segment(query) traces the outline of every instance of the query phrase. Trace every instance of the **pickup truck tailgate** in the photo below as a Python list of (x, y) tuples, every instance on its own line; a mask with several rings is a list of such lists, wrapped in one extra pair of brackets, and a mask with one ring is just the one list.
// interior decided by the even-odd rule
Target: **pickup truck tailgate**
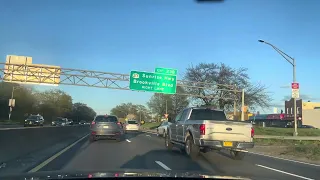
[(201, 139), (210, 140), (229, 141), (248, 142), (252, 142), (251, 131), (252, 125), (248, 123), (231, 121), (222, 121), (206, 120), (204, 121), (205, 127), (205, 135), (202, 135)]

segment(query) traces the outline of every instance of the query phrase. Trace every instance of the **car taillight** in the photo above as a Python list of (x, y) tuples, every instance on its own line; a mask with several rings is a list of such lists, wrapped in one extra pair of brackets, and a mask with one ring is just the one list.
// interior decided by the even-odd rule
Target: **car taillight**
[(253, 139), (254, 135), (254, 129), (255, 128), (251, 127), (251, 136)]
[(91, 126), (96, 124), (95, 121), (92, 121), (91, 124)]
[(200, 135), (205, 135), (205, 124), (201, 124), (199, 128), (200, 132)]

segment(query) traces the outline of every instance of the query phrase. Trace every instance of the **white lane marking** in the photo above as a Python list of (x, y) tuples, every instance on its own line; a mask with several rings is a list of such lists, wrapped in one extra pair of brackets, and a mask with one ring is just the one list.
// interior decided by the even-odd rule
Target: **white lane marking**
[(170, 168), (160, 161), (155, 161), (157, 164), (166, 170), (172, 170)]
[(294, 160), (278, 157), (277, 157), (269, 155), (257, 153), (251, 152), (249, 152), (249, 153), (257, 155), (264, 156), (277, 159), (288, 161), (302, 164), (313, 166), (320, 167), (320, 166), (319, 164), (315, 164), (304, 162)]
[(89, 135), (90, 134), (88, 134), (84, 136), (75, 142), (65, 148), (48, 159), (41, 163), (40, 164), (29, 171), (28, 170), (29, 174), (31, 172), (36, 172), (38, 171), (45, 166), (58, 157), (65, 152), (78, 143)]
[(150, 135), (146, 135), (146, 136), (151, 137)]
[(127, 142), (132, 142), (128, 139), (126, 139)]
[(302, 176), (294, 174), (279, 170), (265, 166), (257, 164), (255, 165), (257, 166), (271, 170), (285, 174), (289, 175), (303, 179), (310, 180), (315, 180), (313, 179)]

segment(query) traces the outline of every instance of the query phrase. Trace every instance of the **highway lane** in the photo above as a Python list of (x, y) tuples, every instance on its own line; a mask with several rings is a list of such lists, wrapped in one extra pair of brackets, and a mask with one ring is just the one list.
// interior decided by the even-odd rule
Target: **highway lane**
[(126, 140), (120, 142), (105, 140), (98, 141), (93, 143), (89, 143), (87, 138), (61, 155), (45, 166), (41, 167), (39, 171), (54, 170), (77, 171), (105, 171), (117, 169), (128, 169), (173, 170), (192, 171), (205, 172), (209, 171), (221, 175), (235, 175), (255, 178), (280, 179), (319, 179), (316, 174), (320, 171), (319, 167), (285, 161), (251, 154), (241, 161), (232, 160), (228, 155), (222, 153), (212, 152), (201, 155), (196, 161), (193, 161), (182, 152), (178, 150), (169, 151), (165, 148), (163, 139), (155, 136), (154, 134), (144, 133), (128, 134)]
[[(42, 126), (35, 126), (25, 127), (22, 125), (0, 125), (0, 130), (8, 130), (21, 129), (32, 128), (36, 128), (51, 127), (70, 127), (68, 126), (53, 126), (49, 124), (46, 124)], [(73, 125), (70, 126), (88, 126), (86, 125), (82, 125), (77, 124)]]

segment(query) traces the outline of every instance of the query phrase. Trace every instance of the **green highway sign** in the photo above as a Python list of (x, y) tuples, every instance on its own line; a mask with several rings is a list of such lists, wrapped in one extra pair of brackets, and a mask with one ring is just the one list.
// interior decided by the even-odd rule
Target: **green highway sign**
[(129, 87), (131, 90), (142, 91), (147, 91), (160, 93), (169, 94), (175, 94), (176, 92), (176, 87), (177, 81), (176, 76), (171, 75), (154, 73), (137, 71), (131, 71), (130, 74), (130, 83)]
[(171, 75), (176, 76), (177, 74), (177, 69), (163, 68), (155, 68), (155, 73), (158, 73)]

